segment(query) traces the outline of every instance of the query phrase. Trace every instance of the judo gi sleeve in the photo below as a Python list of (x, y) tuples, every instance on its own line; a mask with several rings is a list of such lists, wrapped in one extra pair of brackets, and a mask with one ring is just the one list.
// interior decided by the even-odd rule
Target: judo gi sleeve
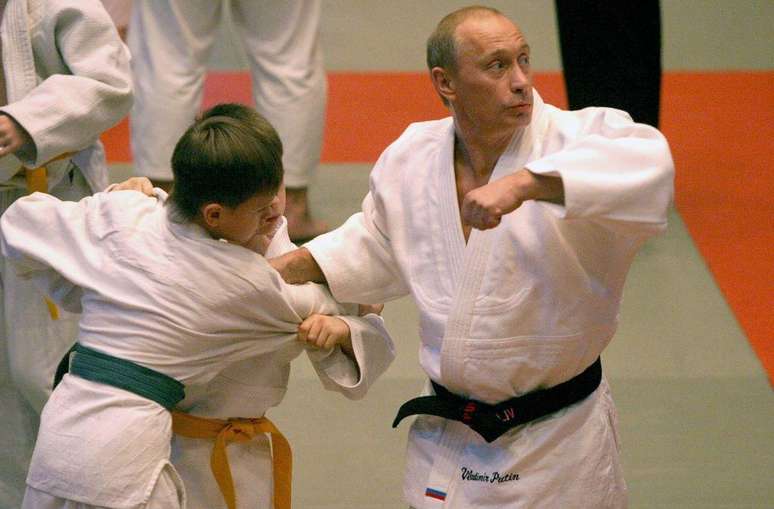
[(561, 217), (568, 219), (591, 219), (619, 232), (650, 235), (663, 231), (666, 227), (668, 206), (673, 196), (674, 166), (667, 141), (659, 131), (647, 125), (634, 123), (624, 111), (605, 108), (590, 108), (577, 112), (560, 112), (557, 124), (563, 124), (565, 132), (572, 132), (571, 136), (556, 137), (563, 140), (562, 145), (549, 150), (547, 155), (526, 165), (527, 169), (537, 174), (562, 177), (565, 193), (565, 206), (546, 204)]
[(325, 275), (332, 294), (339, 302), (357, 302), (367, 304), (379, 304), (408, 294), (409, 290), (393, 257), (389, 240), (379, 218), (383, 217), (371, 192), (363, 201), (362, 212), (354, 214), (340, 227), (311, 241), (303, 246), (310, 251)]
[(362, 317), (350, 316), (337, 316), (347, 323), (350, 329), (352, 344), (355, 356), (355, 363), (337, 347), (330, 352), (318, 350), (308, 350), (308, 355), (324, 387), (328, 390), (339, 392), (348, 398), (354, 400), (363, 398), (371, 386), (386, 370), (395, 358), (394, 344), (384, 325), (382, 317), (374, 314), (369, 314)]
[(75, 275), (79, 269), (74, 257), (88, 256), (81, 252), (78, 242), (78, 236), (68, 237), (79, 224), (83, 225), (88, 198), (77, 202), (63, 202), (50, 195), (39, 193), (34, 193), (15, 202), (0, 219), (0, 249), (9, 262), (13, 270), (22, 278), (30, 279), (37, 287), (65, 310), (75, 313), (81, 312), (82, 287), (64, 275), (65, 267), (69, 267), (71, 275)]

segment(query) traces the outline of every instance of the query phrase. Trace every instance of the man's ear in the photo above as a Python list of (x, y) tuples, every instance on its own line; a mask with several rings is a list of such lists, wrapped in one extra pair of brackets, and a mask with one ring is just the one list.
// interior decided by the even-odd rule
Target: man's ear
[(431, 80), (436, 91), (446, 103), (451, 100), (455, 95), (455, 85), (449, 72), (441, 67), (434, 67), (431, 71)]
[(203, 221), (208, 228), (216, 228), (218, 227), (223, 216), (223, 206), (218, 203), (207, 203), (200, 208)]

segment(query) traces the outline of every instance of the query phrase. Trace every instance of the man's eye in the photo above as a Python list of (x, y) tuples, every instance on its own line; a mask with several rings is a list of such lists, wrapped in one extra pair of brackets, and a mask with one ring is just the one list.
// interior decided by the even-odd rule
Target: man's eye
[(519, 64), (522, 65), (529, 65), (530, 61), (529, 56), (527, 55), (521, 55), (519, 59)]
[(504, 69), (504, 64), (500, 61), (495, 61), (490, 64), (490, 69), (496, 70), (500, 70)]

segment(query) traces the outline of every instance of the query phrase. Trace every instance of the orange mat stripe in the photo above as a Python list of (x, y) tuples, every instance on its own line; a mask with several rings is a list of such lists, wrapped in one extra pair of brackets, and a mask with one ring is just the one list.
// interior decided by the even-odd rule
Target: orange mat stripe
[(774, 385), (774, 222), (774, 178), (772, 151), (774, 135), (774, 71), (761, 72), (709, 73), (671, 73), (664, 76), (662, 129), (670, 141), (676, 164), (676, 205), (701, 253)]
[[(774, 229), (771, 225), (774, 213), (774, 175), (772, 171), (771, 142), (774, 137), (774, 71), (755, 72), (671, 72), (664, 75), (662, 90), (662, 129), (670, 141), (677, 168), (676, 187), (676, 204), (692, 236), (774, 385), (774, 271)], [(370, 162), (412, 122), (443, 117), (447, 112), (435, 95), (425, 73), (361, 73), (339, 72), (329, 74), (329, 93), (322, 161), (327, 163)], [(209, 75), (205, 85), (204, 107), (223, 101), (251, 103), (250, 80), (246, 72), (217, 72)], [(128, 127), (126, 120), (103, 135), (110, 162), (127, 162), (131, 160), (128, 141)], [(563, 107), (567, 104), (561, 73), (537, 73), (536, 85), (547, 102)]]

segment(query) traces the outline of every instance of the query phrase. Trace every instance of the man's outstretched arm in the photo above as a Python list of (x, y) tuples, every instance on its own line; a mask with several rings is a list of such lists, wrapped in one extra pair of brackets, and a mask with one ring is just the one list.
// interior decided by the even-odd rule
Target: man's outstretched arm
[(300, 284), (308, 282), (328, 283), (320, 267), (312, 255), (307, 249), (303, 247), (280, 256), (270, 259), (269, 262), (280, 274), (287, 283), (294, 284)]

